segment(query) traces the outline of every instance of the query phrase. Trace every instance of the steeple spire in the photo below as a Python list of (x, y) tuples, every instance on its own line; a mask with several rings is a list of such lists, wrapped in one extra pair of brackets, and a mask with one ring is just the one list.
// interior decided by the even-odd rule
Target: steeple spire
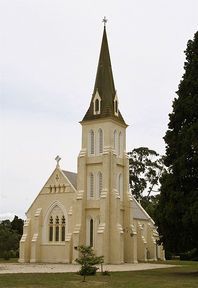
[[(99, 59), (95, 82), (94, 89), (90, 105), (88, 110), (83, 119), (83, 121), (92, 120), (100, 118), (112, 118), (126, 125), (126, 124), (121, 114), (118, 109), (118, 105), (116, 92), (114, 84), (113, 74), (112, 70), (110, 57), (107, 37), (106, 28), (106, 24), (107, 20), (105, 16), (103, 20), (104, 24), (104, 28), (102, 41)], [(100, 106), (98, 103), (96, 107), (100, 109), (96, 111), (95, 108), (96, 106), (94, 100), (96, 96), (100, 99)]]

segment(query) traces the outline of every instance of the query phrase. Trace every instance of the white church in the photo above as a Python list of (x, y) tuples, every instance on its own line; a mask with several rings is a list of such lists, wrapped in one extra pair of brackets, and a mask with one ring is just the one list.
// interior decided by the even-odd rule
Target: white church
[(24, 263), (50, 262), (55, 263), (74, 263), (79, 253), (76, 248), (80, 245), (91, 245), (98, 256), (104, 255), (104, 262), (113, 264), (128, 263), (136, 263), (140, 261), (148, 261), (160, 259), (164, 259), (164, 252), (162, 246), (158, 246), (157, 241), (159, 237), (153, 220), (131, 194), (129, 187), (129, 163), (126, 151), (126, 130), (127, 126), (119, 110), (119, 102), (114, 83), (105, 25), (104, 29), (94, 89), (89, 107), (81, 122), (82, 128), (82, 144), (78, 159), (77, 173), (63, 170), (59, 164), (60, 158), (56, 157), (57, 163), (55, 169), (26, 213), (27, 218), (24, 225), (23, 235), (20, 242), (20, 257), (19, 262)]

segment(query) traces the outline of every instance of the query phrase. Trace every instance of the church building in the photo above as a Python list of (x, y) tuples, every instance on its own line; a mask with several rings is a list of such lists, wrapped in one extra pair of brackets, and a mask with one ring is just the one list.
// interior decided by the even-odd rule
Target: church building
[(59, 165), (60, 157), (56, 157), (57, 163), (55, 169), (26, 213), (27, 218), (24, 224), (23, 235), (20, 242), (20, 257), (19, 262), (24, 263), (28, 262), (75, 263), (75, 259), (79, 256), (77, 248), (80, 244), (92, 246), (97, 256), (104, 256), (104, 262), (113, 264), (128, 263), (136, 263), (140, 261), (148, 261), (160, 259), (164, 259), (164, 253), (162, 247), (157, 245), (158, 235), (154, 222), (129, 191), (129, 163), (126, 151), (126, 124), (119, 109), (119, 99), (115, 88), (111, 64), (105, 24), (95, 83), (90, 105), (81, 123), (82, 129), (82, 144), (78, 159), (77, 173), (63, 170)]

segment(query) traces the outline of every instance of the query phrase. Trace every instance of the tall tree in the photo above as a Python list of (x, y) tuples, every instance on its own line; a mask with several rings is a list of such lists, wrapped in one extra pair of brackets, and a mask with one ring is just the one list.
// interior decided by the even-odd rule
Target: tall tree
[(158, 154), (157, 152), (146, 147), (138, 147), (140, 148), (135, 148), (130, 152), (128, 152), (129, 158), (129, 179), (131, 191), (137, 200), (141, 200), (141, 204), (150, 216), (155, 220), (155, 211), (159, 196), (158, 197), (159, 191), (159, 179), (161, 175), (163, 170), (164, 170), (163, 157)]
[(157, 224), (159, 228), (160, 235), (162, 235), (161, 239), (166, 249), (175, 253), (184, 252), (198, 247), (198, 158), (198, 32), (195, 33), (194, 39), (188, 41), (187, 48), (185, 52), (186, 56), (186, 61), (184, 64), (184, 74), (178, 88), (177, 95), (173, 102), (173, 111), (169, 116), (169, 120), (168, 129), (164, 138), (166, 145), (166, 149), (165, 164), (168, 168), (168, 170), (161, 179), (161, 191), (157, 213)]
[(128, 152), (129, 160), (129, 178), (130, 186), (132, 193), (137, 199), (139, 198), (141, 199), (145, 197), (149, 198), (152, 192), (159, 192), (158, 189), (159, 179), (163, 170), (164, 165), (163, 164), (163, 159), (157, 152), (146, 147), (138, 147), (140, 148), (135, 148), (130, 152)]

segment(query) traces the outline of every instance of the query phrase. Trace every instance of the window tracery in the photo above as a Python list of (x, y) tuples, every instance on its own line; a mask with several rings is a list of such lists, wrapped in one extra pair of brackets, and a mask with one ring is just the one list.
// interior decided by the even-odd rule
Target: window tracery
[(48, 241), (51, 242), (61, 242), (65, 241), (66, 226), (66, 222), (65, 217), (61, 209), (57, 206), (55, 206), (51, 212), (49, 216), (48, 227)]

